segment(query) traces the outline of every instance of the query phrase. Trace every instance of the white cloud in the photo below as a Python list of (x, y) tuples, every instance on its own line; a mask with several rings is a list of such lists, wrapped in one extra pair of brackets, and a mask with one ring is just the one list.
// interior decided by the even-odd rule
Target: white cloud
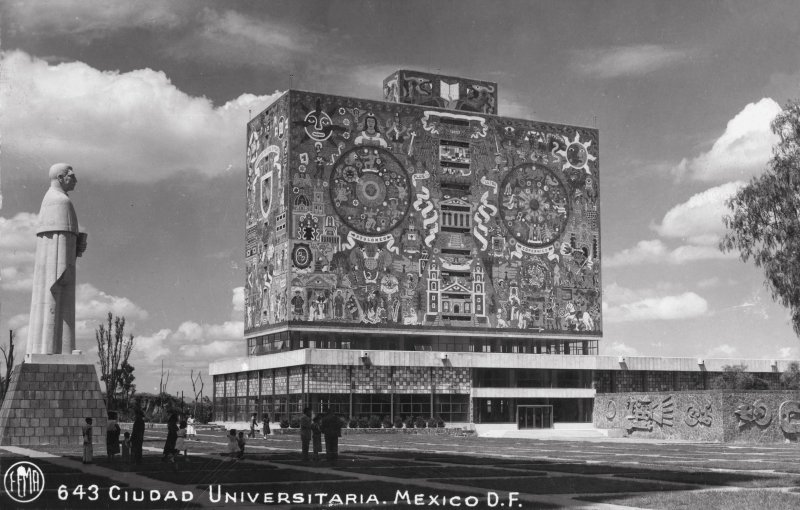
[(597, 76), (603, 78), (644, 75), (657, 70), (687, 62), (698, 56), (696, 51), (691, 50), (652, 44), (644, 44), (642, 45), (621, 46), (577, 51), (573, 52), (572, 68), (581, 74)]
[(148, 312), (134, 303), (128, 298), (110, 295), (87, 283), (76, 285), (76, 321), (104, 321), (109, 312), (116, 316), (125, 317), (127, 321), (139, 319), (147, 319)]
[(176, 330), (162, 329), (151, 335), (136, 338), (137, 346), (135, 351), (142, 353), (151, 363), (158, 358), (179, 353), (180, 357), (207, 363), (220, 357), (232, 357), (238, 354), (243, 355), (244, 321), (227, 321), (221, 324), (203, 324), (191, 321), (185, 321), (179, 325)]
[(36, 243), (35, 231), (37, 222), (37, 214), (23, 212), (17, 214), (11, 218), (0, 217), (0, 288), (9, 291), (30, 291), (31, 286)]
[(240, 286), (233, 289), (232, 293), (233, 293), (232, 301), (233, 309), (233, 313), (240, 312), (244, 312), (244, 301), (245, 303), (244, 294), (244, 287)]
[(631, 356), (636, 356), (640, 353), (636, 348), (629, 346), (624, 343), (616, 341), (606, 346), (603, 346), (603, 355)]
[(798, 359), (800, 356), (800, 352), (797, 347), (784, 347), (778, 349), (778, 354), (781, 359)]
[(745, 179), (763, 172), (771, 155), (771, 150), (779, 139), (770, 131), (770, 123), (781, 110), (780, 105), (771, 98), (764, 98), (756, 103), (750, 103), (729, 122), (724, 132), (714, 143), (710, 150), (690, 159), (685, 158), (671, 170), (678, 178), (687, 175), (696, 180), (709, 181), (728, 181), (736, 179)]
[(724, 202), (734, 195), (745, 183), (741, 181), (734, 181), (715, 187), (694, 195), (685, 202), (675, 206), (666, 213), (660, 224), (653, 227), (656, 232), (663, 237), (684, 239), (694, 244), (711, 245), (716, 245), (724, 231), (723, 216), (729, 212)]
[(703, 357), (708, 358), (737, 358), (741, 357), (741, 355), (738, 348), (734, 346), (727, 344), (722, 344), (711, 349), (707, 351)]
[(133, 356), (141, 356), (145, 358), (152, 364), (157, 358), (166, 356), (170, 353), (170, 349), (166, 346), (167, 340), (171, 333), (170, 329), (162, 329), (157, 332), (148, 336), (135, 336)]
[(604, 317), (607, 323), (616, 323), (655, 320), (679, 320), (699, 317), (705, 315), (708, 310), (708, 304), (706, 300), (693, 292), (685, 292), (681, 294), (656, 297), (648, 297), (633, 301), (604, 307)]
[(645, 240), (637, 243), (634, 247), (625, 249), (610, 256), (604, 262), (604, 267), (624, 267), (633, 265), (654, 264), (661, 264), (680, 265), (701, 260), (736, 259), (736, 255), (731, 253), (723, 253), (715, 246), (683, 245), (670, 250), (662, 240)]
[(666, 245), (661, 240), (644, 240), (639, 242), (632, 248), (627, 248), (605, 259), (604, 263), (604, 267), (617, 267), (631, 265), (637, 265), (647, 263), (661, 262), (668, 253)]
[[(17, 167), (46, 176), (46, 162), (67, 161), (75, 165), (76, 173), (99, 179), (126, 181), (155, 181), (182, 171), (191, 171), (203, 175), (215, 175), (242, 164), (241, 155), (249, 109), (257, 113), (279, 96), (278, 92), (268, 96), (243, 95), (216, 108), (207, 98), (192, 97), (177, 89), (163, 72), (145, 69), (125, 73), (100, 71), (80, 62), (53, 65), (19, 51), (2, 53), (0, 69), (5, 78), (0, 98), (3, 114), (0, 118), (7, 167)], [(41, 168), (35, 168), (31, 161), (40, 162)]]

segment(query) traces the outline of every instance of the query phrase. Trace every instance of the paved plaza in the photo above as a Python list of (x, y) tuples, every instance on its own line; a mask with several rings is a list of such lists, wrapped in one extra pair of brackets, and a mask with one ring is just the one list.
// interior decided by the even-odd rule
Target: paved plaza
[(233, 460), (223, 455), (226, 444), (223, 430), (199, 430), (198, 440), (189, 442), (189, 458), (173, 466), (161, 461), (164, 432), (153, 428), (147, 431), (144, 464), (135, 467), (105, 458), (105, 445), (95, 444), (95, 464), (82, 465), (80, 447), (0, 447), (0, 471), (4, 472), (18, 460), (31, 460), (45, 472), (45, 491), (36, 501), (22, 505), (11, 501), (3, 490), (0, 508), (261, 508), (304, 509), (329, 508), (344, 504), (346, 508), (567, 508), (743, 508), (800, 508), (800, 466), (796, 444), (756, 446), (742, 445), (658, 443), (629, 440), (573, 441), (462, 437), (427, 434), (346, 434), (340, 441), (341, 456), (336, 464), (300, 460), (298, 435), (276, 435), (249, 441), (244, 458)]

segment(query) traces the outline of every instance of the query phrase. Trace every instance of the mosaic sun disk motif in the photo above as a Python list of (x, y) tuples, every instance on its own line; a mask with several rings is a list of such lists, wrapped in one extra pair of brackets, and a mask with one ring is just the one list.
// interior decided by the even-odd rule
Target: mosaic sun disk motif
[(551, 245), (561, 237), (569, 219), (568, 196), (566, 188), (554, 173), (545, 166), (536, 164), (523, 164), (512, 169), (503, 180), (501, 187), (503, 193), (500, 198), (499, 209), (508, 231), (517, 241), (531, 248), (541, 248)]
[(329, 189), (336, 213), (347, 226), (359, 233), (367, 235), (383, 234), (396, 228), (405, 218), (411, 203), (410, 196), (411, 184), (403, 165), (388, 151), (380, 147), (357, 147), (344, 153), (335, 164), (330, 178)]

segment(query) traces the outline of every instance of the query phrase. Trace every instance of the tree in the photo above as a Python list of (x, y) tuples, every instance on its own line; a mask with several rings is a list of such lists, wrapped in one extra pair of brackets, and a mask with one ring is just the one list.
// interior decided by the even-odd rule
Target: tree
[(106, 404), (108, 410), (115, 409), (115, 398), (120, 381), (120, 371), (122, 366), (127, 363), (134, 345), (134, 337), (131, 333), (126, 339), (124, 330), (126, 318), (114, 317), (110, 311), (107, 317), (107, 325), (100, 323), (96, 331), (96, 338), (100, 363), (101, 379), (106, 384)]
[(769, 389), (769, 384), (764, 380), (747, 371), (747, 365), (726, 365), (722, 367), (724, 372), (711, 379), (711, 389), (738, 390), (764, 390)]
[(796, 362), (790, 362), (788, 369), (780, 375), (781, 388), (795, 390), (800, 390), (800, 363)]
[(742, 261), (746, 262), (752, 259), (757, 267), (763, 268), (766, 285), (770, 291), (773, 299), (790, 309), (795, 333), (800, 335), (800, 235), (800, 102), (789, 102), (784, 109), (772, 122), (771, 129), (779, 138), (765, 172), (761, 175), (753, 178), (725, 203), (732, 213), (723, 218), (727, 230), (720, 243), (720, 249), (724, 252), (738, 251)]
[(136, 392), (136, 385), (132, 383), (135, 379), (133, 373), (135, 369), (126, 359), (122, 363), (118, 372), (117, 393), (118, 398), (122, 401), (124, 410), (129, 409), (130, 399)]
[(3, 364), (5, 368), (5, 376), (0, 376), (0, 402), (3, 401), (9, 386), (14, 363), (14, 339), (15, 335), (13, 330), (9, 330), (9, 341), (8, 350), (0, 345), (0, 351), (2, 354), (4, 359)]
[(198, 404), (202, 405), (203, 397), (204, 383), (201, 376), (201, 372), (199, 370), (196, 379), (193, 373), (193, 368), (190, 372), (190, 377), (192, 385), (194, 396), (193, 416), (198, 417)]

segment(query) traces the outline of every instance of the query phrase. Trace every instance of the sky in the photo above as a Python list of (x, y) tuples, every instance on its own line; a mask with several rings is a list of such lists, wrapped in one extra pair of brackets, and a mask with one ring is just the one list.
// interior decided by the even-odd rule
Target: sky
[(72, 164), (80, 181), (71, 196), (83, 231), (88, 232), (88, 250), (78, 261), (77, 345), (87, 353), (95, 349), (94, 330), (109, 311), (124, 317), (137, 345), (133, 357), (138, 391), (157, 390), (162, 364), (170, 373), (168, 391), (191, 393), (190, 372), (201, 370), (209, 393), (208, 362), (245, 354), (243, 319), (246, 121), (288, 88), (381, 100), (383, 78), (396, 69), (413, 69), (498, 82), (500, 115), (599, 128), (604, 325), (600, 354), (781, 359), (800, 357), (800, 347), (786, 310), (772, 301), (759, 269), (717, 249), (727, 197), (764, 169), (776, 140), (768, 125), (788, 99), (800, 99), (800, 4), (794, 1), (451, 1), (188, 1), (7, 0), (0, 5), (0, 331), (15, 330), (19, 354), (25, 347), (35, 244), (35, 223), (51, 164), (62, 161)]

